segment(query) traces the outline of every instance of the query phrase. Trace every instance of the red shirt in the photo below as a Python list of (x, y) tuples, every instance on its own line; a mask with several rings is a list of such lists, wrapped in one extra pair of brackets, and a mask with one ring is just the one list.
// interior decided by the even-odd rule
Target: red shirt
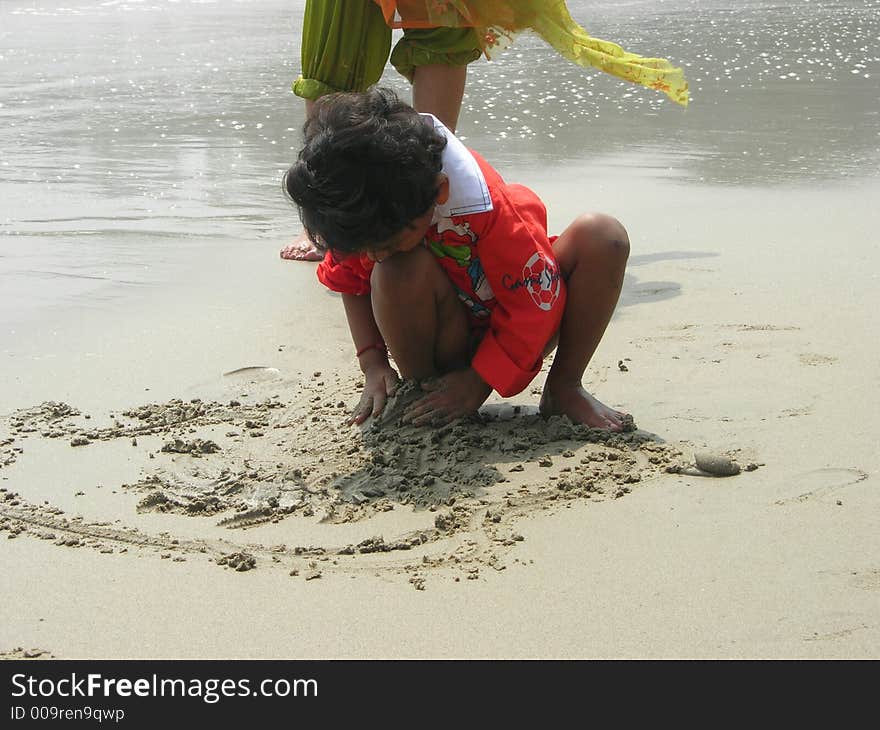
[[(505, 183), (497, 171), (471, 150), (484, 177), (491, 197), (493, 210), (441, 219), (428, 229), (425, 243), (436, 257), (469, 310), (472, 327), (486, 330), (470, 365), (495, 390), (505, 398), (523, 391), (540, 370), (543, 350), (560, 325), (566, 298), (566, 288), (552, 249), (554, 238), (548, 237), (546, 209), (539, 197), (525, 186)], [(357, 295), (369, 294), (372, 263), (365, 255), (336, 256), (329, 251), (316, 270), (319, 280), (332, 291)]]

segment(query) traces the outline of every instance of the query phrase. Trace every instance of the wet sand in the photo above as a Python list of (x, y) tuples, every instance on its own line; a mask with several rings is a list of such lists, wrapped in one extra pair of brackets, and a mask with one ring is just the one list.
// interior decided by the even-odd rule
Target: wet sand
[[(535, 416), (541, 378), (510, 402), (493, 397), (479, 418), (435, 432), (388, 423), (363, 429), (344, 427), (344, 416), (357, 401), (358, 379), (340, 301), (320, 288), (309, 265), (279, 261), (275, 243), (229, 248), (203, 265), (199, 280), (121, 312), (61, 314), (55, 326), (24, 335), (5, 351), (0, 432), (0, 543), (4, 564), (0, 648), (5, 656), (114, 657), (876, 657), (880, 651), (877, 413), (876, 322), (879, 213), (860, 202), (880, 192), (878, 181), (831, 188), (709, 188), (657, 180), (627, 186), (613, 176), (584, 185), (586, 170), (570, 169), (552, 178), (541, 167), (505, 170), (509, 178), (529, 182), (547, 201), (555, 231), (582, 209), (584, 199), (626, 222), (634, 249), (620, 305), (585, 381), (588, 390), (634, 416), (635, 430), (612, 436)], [(708, 452), (734, 460), (742, 470), (736, 476), (710, 476), (695, 469), (694, 453)], [(829, 237), (847, 244), (829, 256)]]

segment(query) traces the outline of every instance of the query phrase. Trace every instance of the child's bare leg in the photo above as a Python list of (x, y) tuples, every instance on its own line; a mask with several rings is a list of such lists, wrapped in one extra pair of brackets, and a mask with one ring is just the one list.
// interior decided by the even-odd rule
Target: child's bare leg
[(450, 131), (455, 132), (459, 116), (466, 80), (467, 66), (453, 66), (440, 64), (415, 67), (413, 82), (413, 107), (420, 112), (434, 114)]
[(612, 430), (621, 430), (623, 414), (603, 404), (583, 389), (580, 380), (605, 331), (620, 295), (629, 249), (629, 239), (626, 231), (616, 219), (600, 214), (589, 214), (578, 219), (567, 228), (554, 244), (554, 251), (567, 284), (567, 303), (558, 335), (558, 348), (546, 381), (539, 408), (544, 415), (565, 414), (574, 422)]
[(371, 278), (372, 303), (375, 320), (403, 378), (420, 380), (458, 368), (467, 366), (469, 328), (465, 311), (450, 281), (431, 253), (421, 246), (410, 251), (393, 255), (374, 266)]

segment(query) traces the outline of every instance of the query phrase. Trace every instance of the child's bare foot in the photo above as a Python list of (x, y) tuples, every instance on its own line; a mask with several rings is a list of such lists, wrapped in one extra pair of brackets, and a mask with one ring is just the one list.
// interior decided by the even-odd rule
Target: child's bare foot
[(614, 431), (623, 431), (625, 421), (629, 419), (627, 415), (605, 405), (587, 392), (580, 385), (566, 386), (553, 385), (546, 383), (542, 395), (539, 408), (542, 415), (546, 417), (554, 415), (565, 415), (574, 423), (586, 425), (590, 427)]
[(280, 253), (280, 257), (287, 260), (308, 261), (319, 261), (323, 259), (323, 254), (317, 251), (309, 239), (305, 234), (301, 234), (295, 241), (281, 249)]

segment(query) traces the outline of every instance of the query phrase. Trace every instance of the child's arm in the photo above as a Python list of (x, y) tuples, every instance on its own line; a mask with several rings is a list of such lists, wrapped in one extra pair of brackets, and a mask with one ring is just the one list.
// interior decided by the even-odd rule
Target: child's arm
[(365, 378), (365, 383), (359, 404), (347, 422), (351, 424), (360, 424), (369, 417), (378, 415), (384, 408), (388, 397), (394, 393), (398, 384), (398, 376), (395, 370), (390, 366), (385, 345), (373, 315), (370, 295), (356, 295), (343, 293), (342, 298), (350, 330), (358, 357), (358, 361)]

